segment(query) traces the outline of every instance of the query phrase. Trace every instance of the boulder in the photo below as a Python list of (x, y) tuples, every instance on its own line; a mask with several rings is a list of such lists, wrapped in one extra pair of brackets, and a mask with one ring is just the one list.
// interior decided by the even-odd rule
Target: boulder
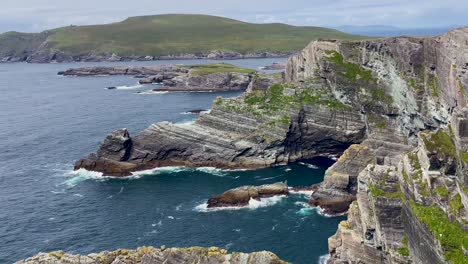
[(289, 195), (289, 190), (287, 184), (279, 182), (278, 183), (262, 185), (260, 186), (244, 186), (229, 190), (222, 194), (213, 197), (208, 200), (208, 208), (223, 207), (240, 207), (248, 205), (250, 200), (253, 199), (260, 200), (258, 199), (281, 195)]

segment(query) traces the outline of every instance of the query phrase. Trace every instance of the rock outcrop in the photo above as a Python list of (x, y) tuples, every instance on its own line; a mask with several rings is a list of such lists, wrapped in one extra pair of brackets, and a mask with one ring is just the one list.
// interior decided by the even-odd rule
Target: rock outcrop
[(155, 88), (154, 91), (177, 91), (194, 92), (225, 91), (245, 91), (249, 86), (254, 75), (255, 70), (244, 69), (233, 65), (221, 63), (221, 64), (182, 66), (165, 65), (138, 67), (106, 66), (70, 69), (58, 73), (59, 75), (80, 77), (97, 76), (114, 76), (118, 75), (133, 76), (140, 79), (139, 84), (160, 84), (162, 87)]
[(348, 212), (348, 220), (341, 223), (336, 234), (329, 239), (330, 264), (349, 263), (468, 263), (467, 173), (468, 153), (466, 126), (467, 113), (465, 92), (468, 82), (466, 71), (468, 66), (468, 28), (460, 28), (438, 37), (430, 38), (401, 37), (353, 42), (321, 41), (313, 42), (300, 53), (289, 59), (285, 76), (286, 81), (294, 83), (319, 78), (325, 81), (336, 99), (361, 113), (366, 123), (366, 139), (358, 145), (352, 145), (326, 173), (324, 182), (315, 187), (310, 203), (321, 207), (329, 214)]
[(243, 168), (260, 168), (328, 154), (340, 154), (351, 144), (360, 143), (365, 135), (365, 123), (359, 114), (332, 100), (327, 98), (322, 82), (314, 82), (290, 88), (283, 85), (277, 85), (266, 91), (254, 91), (237, 98), (216, 100), (210, 113), (200, 116), (194, 124), (175, 124), (164, 122), (153, 125), (131, 138), (132, 144), (127, 159), (118, 159), (101, 149), (120, 149), (120, 143), (114, 147), (107, 144), (114, 141), (106, 140), (97, 152), (75, 163), (75, 169), (83, 168), (94, 171), (102, 171), (105, 175), (126, 176), (137, 170), (149, 169), (162, 166), (207, 166), (232, 169)]
[(108, 251), (86, 255), (76, 255), (70, 254), (60, 251), (39, 254), (30, 258), (16, 262), (16, 264), (73, 264), (102, 264), (106, 263), (113, 264), (152, 264), (175, 263), (223, 264), (286, 264), (287, 262), (280, 260), (275, 254), (266, 251), (250, 253), (228, 253), (226, 250), (215, 247), (207, 248), (196, 247), (188, 248), (167, 248), (141, 247), (135, 250), (122, 249), (114, 251)]
[(287, 184), (279, 182), (280, 183), (269, 184), (258, 186), (244, 186), (229, 190), (220, 195), (214, 196), (208, 200), (208, 208), (225, 207), (240, 207), (248, 205), (251, 199), (260, 200), (261, 198), (265, 198), (282, 195), (289, 195), (289, 190)]

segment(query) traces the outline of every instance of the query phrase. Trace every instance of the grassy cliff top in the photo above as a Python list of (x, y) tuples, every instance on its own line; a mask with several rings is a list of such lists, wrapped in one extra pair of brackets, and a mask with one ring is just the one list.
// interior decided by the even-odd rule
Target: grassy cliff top
[[(98, 53), (115, 53), (121, 55), (151, 55), (155, 56), (188, 53), (205, 53), (216, 50), (223, 51), (230, 51), (243, 53), (258, 52), (293, 52), (301, 49), (314, 39), (339, 39), (346, 40), (363, 38), (331, 29), (316, 27), (299, 27), (276, 23), (272, 24), (254, 24), (221, 17), (202, 15), (169, 14), (164, 15), (133, 17), (117, 23), (87, 26), (70, 26), (47, 31), (49, 47), (56, 48), (74, 54), (87, 53), (91, 51)], [(6, 33), (0, 36), (0, 47), (3, 39), (9, 38), (16, 34)], [(12, 41), (8, 41), (9, 45), (13, 45)], [(16, 35), (15, 39), (21, 39)]]

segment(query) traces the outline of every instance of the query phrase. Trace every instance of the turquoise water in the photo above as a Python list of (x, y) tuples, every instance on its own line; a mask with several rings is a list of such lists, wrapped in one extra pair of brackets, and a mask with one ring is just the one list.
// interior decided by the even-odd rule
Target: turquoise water
[[(145, 245), (177, 247), (190, 246), (218, 246), (234, 251), (246, 251), (269, 250), (294, 263), (317, 263), (320, 256), (327, 253), (327, 238), (334, 233), (341, 218), (327, 218), (307, 206), (305, 194), (293, 194), (288, 197), (267, 199), (243, 209), (210, 211), (203, 206), (209, 197), (235, 187), (248, 184), (264, 184), (287, 180), (290, 186), (302, 186), (320, 182), (329, 161), (319, 160), (254, 171), (222, 171), (206, 168), (191, 170), (180, 168), (169, 168), (135, 176), (126, 180), (103, 178), (97, 174), (83, 171), (72, 173), (72, 165), (75, 160), (95, 150), (106, 134), (115, 129), (127, 127), (132, 135), (157, 121), (192, 122), (196, 116), (183, 114), (192, 109), (209, 109), (213, 100), (218, 96), (231, 97), (240, 93), (189, 93), (145, 94), (154, 87), (135, 85), (137, 80), (126, 77), (68, 78), (57, 76), (57, 72), (67, 68), (94, 65), (81, 63), (40, 65), (19, 63), (15, 64), (0, 64), (0, 179), (0, 263), (10, 263), (43, 251), (62, 250), (81, 254), (119, 248), (134, 248)], [(242, 66), (256, 68), (279, 61), (278, 59), (229, 61)], [(105, 90), (109, 86), (120, 86), (121, 90)], [(204, 63), (208, 61), (185, 61), (184, 63)], [(139, 62), (133, 64), (142, 65), (152, 64)]]

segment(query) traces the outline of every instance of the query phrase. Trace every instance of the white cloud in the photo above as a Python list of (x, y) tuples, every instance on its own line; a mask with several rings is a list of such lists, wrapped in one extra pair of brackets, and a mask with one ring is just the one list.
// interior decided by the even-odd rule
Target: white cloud
[(98, 24), (118, 21), (130, 16), (159, 14), (166, 13), (199, 13), (229, 17), (252, 22), (263, 23), (284, 22), (297, 25), (319, 25), (336, 26), (344, 24), (361, 25), (384, 24), (405, 27), (428, 27), (452, 25), (468, 25), (468, 17), (465, 12), (468, 8), (468, 1), (464, 0), (378, 0), (290, 0), (286, 2), (282, 0), (196, 0), (135, 0), (131, 1), (123, 0), (81, 0), (77, 1), (55, 0), (2, 0), (0, 12), (0, 31), (14, 30), (29, 31), (36, 31), (73, 24)]

